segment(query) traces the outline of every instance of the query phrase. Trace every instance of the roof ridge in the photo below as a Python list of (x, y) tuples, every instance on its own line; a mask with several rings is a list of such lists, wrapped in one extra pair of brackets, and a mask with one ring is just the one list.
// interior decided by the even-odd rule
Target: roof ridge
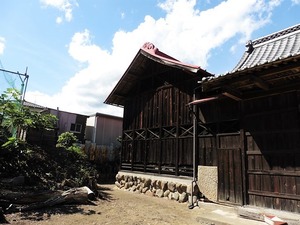
[(272, 40), (279, 37), (292, 33), (296, 31), (300, 30), (300, 24), (298, 24), (293, 26), (292, 26), (283, 30), (273, 33), (263, 37), (257, 39), (253, 41), (252, 42), (253, 45), (257, 45), (261, 43), (266, 42), (270, 40)]
[[(160, 60), (165, 64), (168, 64), (173, 66), (174, 67), (178, 66), (180, 67), (184, 67), (184, 68), (196, 73), (200, 68), (202, 70), (200, 67), (200, 66), (182, 62), (177, 59), (170, 56), (165, 53), (160, 51), (153, 43), (147, 42), (141, 47), (141, 51), (142, 50), (148, 54), (149, 54)], [(152, 58), (153, 60), (155, 59), (153, 58)]]
[(28, 101), (24, 99), (24, 104), (25, 106), (29, 106), (42, 109), (46, 109), (47, 107), (41, 105), (31, 102)]

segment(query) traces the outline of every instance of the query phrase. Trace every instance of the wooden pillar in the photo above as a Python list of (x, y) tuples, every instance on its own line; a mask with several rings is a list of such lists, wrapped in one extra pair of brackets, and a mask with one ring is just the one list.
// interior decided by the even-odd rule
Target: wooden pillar
[(176, 159), (175, 164), (175, 175), (178, 176), (179, 176), (179, 144), (179, 132), (181, 121), (179, 121), (179, 115), (181, 103), (180, 100), (180, 91), (177, 89), (176, 88), (175, 97), (177, 106), (176, 113), (176, 122), (177, 120), (176, 127), (176, 150), (175, 155)]
[(246, 133), (244, 127), (244, 101), (240, 101), (239, 106), (239, 110), (240, 130), (240, 144), (241, 154), (242, 174), (242, 184), (243, 202), (242, 200), (243, 205), (249, 204), (248, 203), (248, 193), (247, 182), (248, 178), (247, 173), (247, 140)]
[(145, 127), (144, 131), (145, 131), (144, 146), (144, 172), (146, 172), (147, 162), (148, 145), (148, 131)]
[(134, 128), (133, 130), (132, 144), (131, 147), (131, 160), (130, 158), (131, 162), (131, 169), (133, 172), (134, 160), (134, 155), (136, 147), (136, 139), (135, 141), (136, 137), (136, 133)]
[(161, 88), (160, 91), (158, 93), (158, 102), (159, 108), (158, 112), (159, 122), (159, 155), (158, 166), (159, 170), (158, 173), (161, 174), (162, 160), (162, 129), (163, 113), (163, 92)]

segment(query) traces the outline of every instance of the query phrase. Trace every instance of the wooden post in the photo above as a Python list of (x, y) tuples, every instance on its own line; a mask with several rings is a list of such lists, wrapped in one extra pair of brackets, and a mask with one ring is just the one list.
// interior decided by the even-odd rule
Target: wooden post
[(163, 98), (162, 89), (161, 89), (158, 94), (158, 103), (159, 107), (158, 114), (161, 114), (157, 116), (159, 116), (159, 154), (158, 167), (159, 169), (158, 173), (161, 174), (161, 171), (162, 167), (161, 169), (162, 159), (162, 131), (163, 111), (162, 107), (163, 107), (162, 101), (163, 103)]
[(242, 100), (239, 105), (239, 109), (240, 115), (239, 114), (240, 126), (240, 143), (241, 155), (242, 173), (242, 189), (243, 197), (242, 201), (243, 205), (246, 205), (248, 203), (248, 199), (247, 178), (247, 156), (246, 151), (247, 153), (247, 147), (246, 134), (244, 128), (244, 103)]
[(180, 108), (182, 104), (181, 105), (180, 96), (180, 91), (177, 87), (175, 93), (177, 94), (175, 95), (176, 103), (177, 104), (176, 107), (176, 138), (177, 138), (176, 145), (176, 162), (175, 173), (178, 177), (179, 173), (179, 169), (178, 165), (179, 157), (179, 137), (180, 121), (180, 116), (179, 118), (180, 112)]

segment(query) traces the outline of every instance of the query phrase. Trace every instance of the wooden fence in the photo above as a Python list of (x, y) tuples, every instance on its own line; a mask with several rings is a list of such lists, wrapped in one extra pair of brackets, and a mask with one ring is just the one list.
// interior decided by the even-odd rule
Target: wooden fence
[(99, 178), (100, 183), (107, 183), (114, 182), (116, 174), (118, 173), (120, 165), (120, 147), (116, 147), (101, 145), (97, 145), (94, 143), (87, 142), (83, 145), (81, 145), (82, 150), (85, 152), (89, 160), (95, 163), (97, 167), (97, 169), (99, 173)]

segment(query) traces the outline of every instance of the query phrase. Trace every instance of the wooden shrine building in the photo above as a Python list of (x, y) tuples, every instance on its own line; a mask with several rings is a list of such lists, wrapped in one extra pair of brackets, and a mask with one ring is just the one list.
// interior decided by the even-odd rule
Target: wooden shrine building
[(152, 43), (145, 43), (139, 51), (126, 71), (111, 93), (105, 101), (105, 103), (114, 105), (124, 107), (121, 164), (121, 169), (126, 170), (147, 172), (160, 174), (183, 175), (192, 176), (193, 172), (193, 115), (188, 105), (193, 99), (193, 91), (198, 85), (197, 81), (212, 75), (196, 66), (182, 63), (158, 50)]
[(248, 42), (246, 51), (234, 69), (229, 73), (216, 77), (196, 66), (185, 64), (161, 52), (148, 42), (140, 49), (130, 65), (104, 103), (124, 107), (121, 162), (121, 170), (175, 176), (194, 176), (197, 168), (200, 191), (206, 196), (212, 196), (213, 201), (236, 205), (251, 205), (300, 213), (300, 24), (273, 34)]
[(252, 205), (300, 213), (300, 84), (300, 24), (247, 43), (245, 52), (237, 66), (230, 73), (202, 82), (202, 93), (199, 93), (199, 99), (213, 96), (215, 100), (197, 105), (199, 122), (199, 148), (201, 165), (211, 165), (211, 154), (217, 154), (218, 180), (218, 201), (241, 205)]

